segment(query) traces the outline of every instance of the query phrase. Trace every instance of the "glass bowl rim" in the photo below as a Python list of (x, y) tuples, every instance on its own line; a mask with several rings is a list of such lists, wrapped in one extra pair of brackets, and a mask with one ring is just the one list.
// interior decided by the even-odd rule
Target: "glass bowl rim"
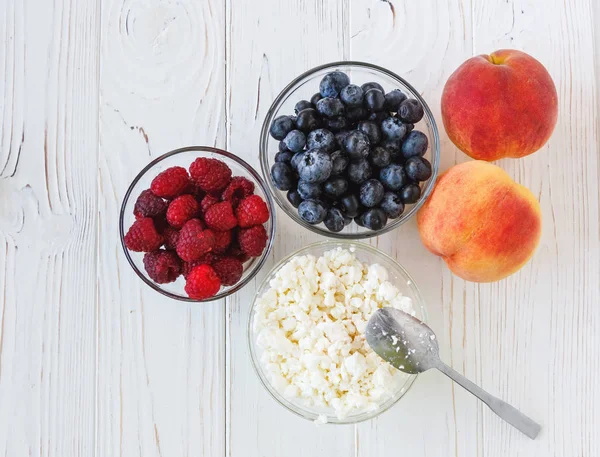
[[(440, 153), (440, 138), (436, 121), (427, 103), (415, 88), (403, 78), (386, 68), (366, 62), (349, 60), (347, 61), (336, 61), (317, 66), (301, 74), (284, 87), (273, 101), (264, 119), (261, 131), (259, 148), (260, 164), (264, 179), (268, 188), (277, 204), (287, 216), (303, 227), (315, 233), (340, 240), (357, 240), (371, 238), (388, 232), (402, 225), (413, 217), (429, 197), (435, 185), (439, 171)], [(379, 230), (356, 233), (331, 232), (323, 228), (309, 224), (301, 219), (290, 207), (287, 203), (283, 201), (282, 192), (275, 188), (270, 179), (270, 172), (268, 146), (270, 124), (284, 99), (304, 80), (323, 70), (329, 69), (333, 70), (339, 67), (355, 67), (381, 73), (395, 80), (404, 86), (414, 98), (422, 104), (425, 115), (431, 127), (433, 139), (432, 144), (432, 174), (419, 199), (408, 211)]]
[[(260, 174), (244, 160), (234, 154), (219, 148), (204, 146), (188, 146), (172, 150), (154, 159), (143, 168), (134, 178), (128, 188), (122, 200), (119, 218), (119, 231), (121, 246), (130, 265), (139, 278), (150, 287), (163, 295), (175, 300), (194, 303), (204, 303), (219, 300), (227, 297), (240, 290), (254, 278), (266, 261), (274, 243), (276, 228), (276, 212), (272, 197)], [(162, 161), (178, 154), (194, 151), (204, 152), (223, 156), (238, 164), (250, 174), (265, 196), (270, 213), (270, 228), (267, 244), (261, 256), (256, 258), (257, 263), (249, 274), (238, 283), (212, 297), (200, 300), (175, 294), (164, 289), (149, 279), (138, 268), (125, 245), (124, 238), (125, 234), (124, 223), (126, 207), (135, 187), (145, 174)]]
[[(363, 242), (354, 240), (334, 240), (330, 239), (314, 242), (292, 252), (284, 257), (273, 266), (258, 286), (250, 308), (247, 323), (247, 343), (249, 348), (251, 363), (254, 371), (263, 387), (278, 404), (299, 417), (313, 421), (317, 419), (319, 414), (307, 411), (287, 400), (270, 384), (263, 373), (255, 348), (253, 324), (253, 318), (258, 298), (268, 284), (275, 273), (286, 263), (297, 255), (303, 255), (314, 249), (331, 247), (332, 249), (341, 246), (346, 249), (353, 247), (363, 249), (392, 263), (405, 277), (409, 281), (407, 285), (418, 303), (417, 306), (421, 313), (421, 320), (427, 324), (428, 314), (425, 301), (418, 287), (410, 273), (395, 259), (379, 249)], [(374, 418), (388, 411), (406, 395), (419, 375), (414, 374), (404, 383), (397, 398), (392, 401), (388, 400), (389, 404), (383, 403), (381, 407), (372, 411), (366, 411), (344, 419), (330, 418), (326, 424), (343, 425), (348, 425), (360, 423)]]

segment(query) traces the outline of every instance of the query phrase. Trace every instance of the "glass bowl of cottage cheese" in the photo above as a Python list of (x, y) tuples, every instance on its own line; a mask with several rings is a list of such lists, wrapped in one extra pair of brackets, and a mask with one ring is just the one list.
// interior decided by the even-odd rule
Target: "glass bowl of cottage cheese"
[(406, 270), (392, 258), (367, 244), (347, 241), (325, 241), (309, 245), (284, 258), (271, 270), (258, 289), (249, 317), (248, 334), (252, 363), (263, 385), (273, 398), (293, 413), (317, 423), (351, 424), (370, 419), (387, 410), (406, 394), (416, 377), (397, 370), (372, 351), (365, 339), (364, 331), (369, 318), (378, 308), (391, 306), (410, 313), (426, 322), (426, 312), (423, 299), (416, 285)]

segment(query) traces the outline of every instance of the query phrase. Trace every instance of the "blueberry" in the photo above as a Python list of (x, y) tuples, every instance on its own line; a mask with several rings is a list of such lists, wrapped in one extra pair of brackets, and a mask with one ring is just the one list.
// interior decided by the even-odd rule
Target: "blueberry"
[(275, 153), (274, 162), (278, 162), (289, 163), (294, 155), (294, 153), (290, 151), (285, 151), (281, 152)]
[(391, 156), (391, 160), (395, 162), (402, 161), (401, 150), (402, 142), (399, 140), (386, 140), (380, 145), (390, 152)]
[(361, 131), (366, 134), (369, 139), (370, 145), (375, 145), (379, 143), (382, 138), (382, 134), (381, 130), (378, 125), (378, 124), (372, 121), (362, 121), (358, 123), (357, 129)]
[(392, 163), (386, 167), (382, 168), (379, 174), (379, 178), (382, 184), (388, 189), (394, 191), (400, 190), (406, 183), (407, 181), (404, 169), (401, 165)]
[(340, 150), (337, 150), (331, 153), (330, 157), (332, 161), (332, 167), (331, 176), (339, 175), (344, 172), (348, 165), (349, 161), (348, 157)]
[(326, 97), (318, 101), (316, 108), (318, 112), (322, 115), (326, 117), (331, 118), (343, 115), (345, 110), (344, 104), (338, 98)]
[(348, 86), (350, 84), (350, 80), (348, 76), (344, 73), (340, 71), (334, 71), (324, 76), (320, 83), (319, 89), (322, 97), (337, 97), (344, 87)]
[(351, 217), (345, 215), (343, 216), (344, 220), (344, 226), (347, 226), (351, 224), (353, 220)]
[(385, 119), (391, 116), (390, 115), (389, 113), (385, 111), (380, 111), (376, 112), (370, 113), (367, 119), (371, 121), (373, 121), (379, 124)]
[(293, 188), (296, 182), (296, 178), (291, 168), (287, 164), (280, 162), (276, 162), (278, 163), (274, 163), (271, 169), (271, 176), (273, 183), (277, 189), (282, 190), (288, 190)]
[(340, 94), (340, 98), (345, 105), (349, 107), (358, 107), (362, 105), (364, 93), (361, 87), (353, 84), (350, 84), (343, 88)]
[(397, 112), (401, 103), (408, 98), (403, 92), (398, 89), (395, 89), (385, 95), (385, 101), (384, 106), (387, 111), (393, 112)]
[(315, 108), (318, 101), (322, 98), (321, 94), (317, 92), (311, 97), (310, 102), (313, 106), (313, 108)]
[(379, 230), (383, 228), (387, 223), (387, 216), (385, 212), (381, 209), (377, 208), (373, 208), (366, 211), (361, 215), (360, 220), (363, 226), (371, 230)]
[(391, 155), (390, 151), (383, 147), (378, 146), (373, 149), (370, 154), (369, 158), (372, 164), (377, 167), (381, 168), (385, 167), (391, 163)]
[(338, 147), (343, 149), (344, 148), (344, 144), (345, 138), (349, 135), (350, 131), (342, 131), (335, 134), (335, 139)]
[(315, 148), (305, 152), (302, 159), (298, 164), (298, 173), (301, 180), (313, 183), (319, 183), (328, 179), (331, 173), (332, 167), (331, 158), (327, 152), (319, 148)]
[(411, 157), (405, 162), (404, 167), (407, 177), (414, 181), (425, 181), (431, 177), (432, 172), (432, 168), (430, 163), (426, 158), (415, 156)]
[(317, 199), (321, 197), (322, 191), (321, 184), (317, 183), (311, 183), (304, 181), (300, 180), (297, 187), (297, 191), (302, 200), (313, 199)]
[(369, 179), (363, 183), (360, 187), (360, 194), (359, 192), (360, 201), (363, 206), (371, 208), (377, 206), (383, 197), (385, 191), (383, 186), (378, 180), (374, 179)]
[(373, 82), (367, 82), (360, 87), (362, 88), (363, 92), (365, 92), (371, 89), (377, 89), (383, 93), (384, 94), (385, 92), (383, 88), (379, 83)]
[(344, 141), (344, 149), (348, 155), (351, 161), (358, 161), (362, 160), (368, 156), (370, 148), (370, 144), (368, 136), (363, 132), (358, 130), (354, 130), (347, 135)]
[(341, 177), (333, 177), (326, 181), (323, 185), (323, 190), (326, 196), (336, 199), (340, 197), (345, 194), (348, 189), (348, 184), (347, 180)]
[(288, 150), (286, 145), (285, 144), (283, 140), (279, 142), (278, 148), (279, 152), (287, 151)]
[(298, 169), (298, 165), (303, 158), (305, 153), (304, 152), (300, 152), (293, 155), (291, 160), (290, 163), (292, 170), (297, 171)]
[(367, 108), (372, 111), (378, 112), (383, 110), (384, 106), (385, 98), (384, 93), (377, 89), (371, 89), (366, 91), (364, 95), (364, 103)]
[(313, 225), (321, 223), (326, 218), (327, 211), (323, 203), (317, 200), (309, 199), (311, 200), (306, 200), (301, 203), (298, 208), (298, 213), (301, 219)]
[(427, 136), (423, 133), (419, 131), (412, 131), (407, 135), (402, 144), (402, 154), (405, 159), (416, 156), (423, 156), (427, 150), (428, 146), (428, 140)]
[(296, 125), (298, 129), (306, 133), (320, 127), (321, 123), (320, 117), (316, 110), (311, 108), (309, 108), (301, 111), (297, 116)]
[(356, 217), (359, 213), (360, 209), (360, 203), (358, 197), (354, 194), (347, 194), (339, 199), (338, 202), (339, 205), (345, 215), (352, 218)]
[(294, 108), (294, 111), (296, 115), (300, 112), (305, 109), (313, 108), (314, 107), (312, 103), (306, 100), (302, 100), (298, 102), (297, 102)]
[(380, 204), (381, 209), (385, 212), (388, 217), (393, 219), (399, 217), (403, 213), (404, 209), (404, 204), (402, 200), (398, 194), (389, 191), (384, 194), (382, 201), (381, 200)]
[(301, 131), (297, 130), (291, 130), (286, 136), (283, 141), (286, 145), (289, 150), (295, 152), (299, 152), (303, 150), (306, 144), (306, 136)]
[(324, 224), (330, 231), (335, 232), (340, 232), (344, 228), (345, 224), (344, 217), (341, 211), (337, 208), (332, 208), (328, 210), (328, 211), (326, 216), (324, 220)]
[(420, 197), (421, 191), (419, 186), (411, 183), (403, 187), (400, 192), (400, 197), (405, 204), (411, 204), (417, 202)]
[(346, 110), (346, 116), (348, 120), (353, 122), (363, 120), (367, 118), (368, 118), (369, 114), (368, 110), (362, 106), (358, 107), (354, 107), (348, 108)]
[(277, 140), (283, 140), (290, 131), (294, 129), (294, 122), (290, 116), (279, 116), (273, 120), (270, 129), (270, 133), (273, 138)]
[(355, 219), (353, 219), (356, 224), (361, 227), (364, 227), (364, 225), (361, 218), (361, 215), (358, 215), (353, 218)]
[(335, 133), (345, 130), (349, 128), (349, 123), (346, 117), (338, 116), (339, 117), (330, 118), (325, 120), (325, 126), (331, 131)]
[(413, 131), (415, 126), (413, 125), (415, 124), (409, 123), (407, 124), (405, 124), (407, 128), (407, 133), (409, 133)]
[(299, 206), (303, 199), (302, 198), (299, 194), (297, 190), (293, 189), (292, 189), (287, 192), (286, 196), (288, 201), (296, 208)]
[(397, 115), (403, 122), (408, 123), (415, 123), (419, 122), (422, 118), (424, 114), (423, 107), (417, 100), (413, 99), (407, 99), (402, 102), (398, 110)]
[(328, 152), (332, 152), (336, 147), (335, 135), (331, 131), (324, 129), (317, 129), (312, 131), (308, 134), (307, 141), (307, 145), (309, 149), (318, 148), (322, 148)]
[(381, 130), (386, 139), (397, 140), (401, 140), (405, 136), (406, 132), (406, 126), (398, 119), (394, 117), (389, 117), (381, 122)]
[(357, 162), (352, 162), (348, 165), (347, 172), (347, 176), (350, 182), (357, 184), (360, 184), (368, 179), (372, 176), (372, 170), (370, 165), (367, 160), (364, 159)]

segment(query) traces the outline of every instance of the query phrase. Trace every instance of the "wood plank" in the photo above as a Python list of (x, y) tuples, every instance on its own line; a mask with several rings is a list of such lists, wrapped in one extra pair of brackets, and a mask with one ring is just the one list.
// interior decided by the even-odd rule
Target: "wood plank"
[(117, 230), (118, 214), (122, 198), (132, 179), (151, 159), (178, 147), (196, 144), (224, 146), (225, 131), (224, 98), (224, 7), (222, 1), (153, 1), (105, 0), (102, 6), (101, 146), (100, 153), (100, 219), (98, 427), (98, 456), (223, 456), (225, 452), (225, 379), (224, 375), (225, 305), (223, 301), (202, 305), (175, 302), (152, 291), (136, 277), (122, 253)]
[(40, 2), (29, 0), (7, 0), (0, 3), (0, 191), (0, 406), (0, 454), (5, 456), (94, 455), (96, 347), (96, 237), (97, 215), (96, 183), (98, 148), (98, 56), (99, 4), (95, 0)]

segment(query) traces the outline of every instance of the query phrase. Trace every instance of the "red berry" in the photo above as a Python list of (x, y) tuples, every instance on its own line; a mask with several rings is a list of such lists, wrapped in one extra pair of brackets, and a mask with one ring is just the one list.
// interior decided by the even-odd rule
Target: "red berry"
[(212, 297), (219, 291), (221, 284), (220, 280), (215, 271), (211, 266), (204, 264), (195, 267), (188, 275), (185, 287), (185, 290), (189, 297), (200, 300)]
[(242, 262), (236, 258), (226, 257), (213, 262), (212, 266), (220, 280), (222, 285), (229, 286), (236, 284), (241, 279), (244, 270)]
[(206, 212), (209, 208), (217, 203), (219, 203), (219, 199), (209, 194), (208, 194), (201, 200), (200, 205), (200, 210), (202, 215), (206, 214)]
[(171, 251), (159, 250), (157, 251), (149, 252), (144, 255), (143, 261), (146, 271), (151, 279), (157, 283), (161, 284), (168, 283), (175, 281), (181, 272), (181, 261), (177, 255)]
[(250, 256), (249, 256), (244, 252), (241, 249), (237, 243), (232, 243), (226, 252), (225, 255), (229, 257), (234, 257), (241, 261), (243, 263), (249, 260)]
[(237, 177), (233, 177), (227, 188), (223, 191), (221, 199), (224, 201), (230, 201), (233, 207), (237, 206), (241, 200), (253, 194), (255, 186), (253, 182), (244, 177), (240, 176), (235, 176)]
[(222, 161), (215, 159), (202, 157), (197, 159), (190, 165), (190, 173), (193, 180), (203, 191), (210, 192), (221, 191), (228, 185), (231, 179), (232, 173), (231, 169)]
[(215, 244), (213, 250), (214, 253), (220, 254), (225, 252), (231, 243), (232, 239), (232, 233), (229, 229), (228, 231), (214, 231), (215, 237)]
[(176, 197), (185, 191), (189, 183), (189, 176), (187, 171), (184, 167), (175, 166), (167, 169), (157, 175), (153, 180), (151, 184), (151, 191), (157, 196), (169, 199)]
[(129, 250), (137, 252), (146, 252), (153, 251), (159, 248), (163, 241), (162, 236), (157, 232), (153, 218), (145, 217), (135, 221), (128, 231), (124, 238), (125, 245)]
[(197, 266), (200, 265), (205, 264), (209, 265), (221, 258), (217, 255), (211, 252), (209, 252), (204, 254), (198, 259), (192, 262), (183, 262), (182, 271), (182, 275), (186, 278), (191, 271)]
[(261, 197), (257, 195), (252, 195), (242, 200), (236, 210), (236, 216), (238, 220), (238, 223), (241, 228), (245, 228), (263, 224), (269, 220), (269, 211), (267, 205)]
[(156, 217), (165, 214), (168, 204), (161, 198), (154, 195), (150, 189), (148, 189), (141, 192), (136, 201), (134, 207), (134, 214), (136, 218), (149, 217)]
[(204, 254), (211, 251), (214, 247), (215, 241), (214, 233), (210, 230), (204, 230), (204, 226), (199, 219), (192, 219), (184, 225), (180, 231), (176, 249), (177, 253), (182, 260), (189, 262), (195, 261)]
[(175, 229), (171, 227), (166, 227), (162, 234), (164, 239), (164, 245), (165, 249), (175, 251), (179, 237), (179, 230)]
[(232, 206), (230, 202), (221, 202), (213, 205), (204, 213), (204, 221), (209, 228), (220, 231), (225, 231), (230, 230), (237, 226), (237, 220), (233, 212)]
[(252, 257), (260, 256), (266, 245), (268, 237), (265, 229), (262, 225), (258, 225), (252, 227), (240, 230), (238, 237), (238, 242), (242, 251)]
[(180, 228), (189, 220), (197, 216), (199, 212), (199, 205), (195, 198), (191, 195), (186, 194), (177, 197), (170, 203), (167, 212), (167, 222), (173, 227)]
[(197, 186), (194, 182), (190, 180), (187, 187), (185, 191), (186, 194), (190, 194), (191, 195), (199, 202), (203, 199), (206, 194), (206, 193)]

